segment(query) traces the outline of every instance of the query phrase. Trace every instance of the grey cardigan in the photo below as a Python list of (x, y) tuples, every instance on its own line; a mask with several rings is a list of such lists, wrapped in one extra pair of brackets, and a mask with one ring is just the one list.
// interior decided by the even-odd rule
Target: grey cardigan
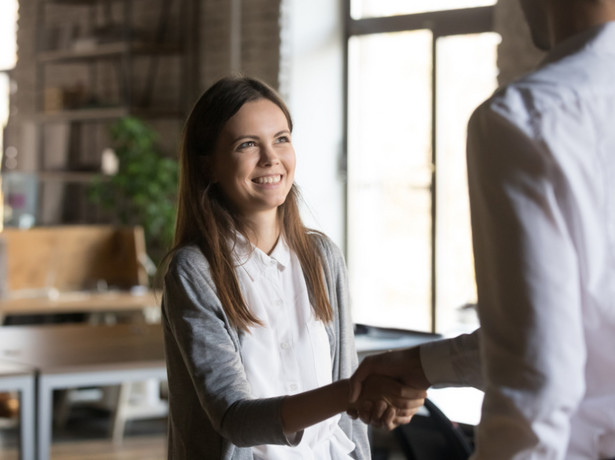
[[(173, 460), (253, 460), (251, 446), (263, 444), (293, 445), (283, 433), (281, 419), (281, 404), (283, 397), (260, 399), (251, 398), (240, 352), (242, 333), (231, 325), (217, 296), (207, 260), (196, 246), (187, 246), (177, 251), (170, 263), (164, 278), (162, 312), (169, 390), (168, 459)], [(344, 260), (340, 250), (324, 235), (312, 234), (324, 259), (325, 282), (330, 302), (334, 312), (334, 320), (326, 325), (333, 363), (332, 376), (333, 381), (350, 376), (357, 365), (353, 327), (349, 312), (347, 274)], [(357, 460), (371, 458), (366, 426), (343, 413), (338, 425), (357, 446), (352, 454)]]

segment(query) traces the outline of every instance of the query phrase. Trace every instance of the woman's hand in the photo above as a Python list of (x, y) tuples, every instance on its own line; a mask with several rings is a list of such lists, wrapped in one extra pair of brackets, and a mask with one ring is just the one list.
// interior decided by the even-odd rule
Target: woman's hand
[(353, 418), (359, 418), (365, 423), (391, 430), (400, 425), (409, 423), (412, 417), (424, 403), (426, 396), (426, 391), (409, 387), (404, 385), (393, 378), (380, 375), (371, 374), (362, 383), (360, 396), (355, 403), (351, 403), (347, 412)]

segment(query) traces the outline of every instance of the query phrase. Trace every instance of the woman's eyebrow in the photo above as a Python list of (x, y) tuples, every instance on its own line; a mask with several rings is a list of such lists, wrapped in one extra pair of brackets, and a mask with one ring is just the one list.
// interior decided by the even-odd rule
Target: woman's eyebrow
[[(245, 135), (240, 135), (233, 139), (232, 142), (233, 143), (237, 142), (244, 139), (251, 139), (256, 140), (260, 137), (256, 135), (244, 134)], [(284, 134), (291, 134), (290, 130), (286, 129), (284, 129), (275, 133), (273, 137), (277, 137)]]
[(240, 135), (238, 136), (232, 140), (232, 143), (234, 143), (244, 139), (258, 139), (258, 136), (254, 135)]

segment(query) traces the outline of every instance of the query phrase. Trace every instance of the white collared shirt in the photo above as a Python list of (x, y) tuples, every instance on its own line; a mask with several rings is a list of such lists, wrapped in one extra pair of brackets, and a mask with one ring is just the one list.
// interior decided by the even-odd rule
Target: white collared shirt
[[(485, 389), (481, 423), (477, 431), (475, 460), (518, 460), (541, 459), (593, 460), (615, 457), (615, 23), (610, 23), (570, 38), (553, 49), (541, 69), (503, 89), (475, 112), (468, 131), (468, 164), (481, 328), (479, 333), (425, 346), (420, 351), (427, 376), (433, 383), (470, 382)], [(462, 364), (477, 353), (479, 342), (483, 369)], [(441, 366), (442, 352), (450, 354), (449, 366)]]
[[(239, 248), (237, 275), (244, 296), (250, 310), (264, 323), (264, 327), (257, 326), (250, 329), (250, 334), (244, 334), (241, 351), (246, 374), (254, 398), (263, 398), (300, 393), (332, 383), (332, 365), (328, 335), (322, 322), (316, 319), (309, 301), (308, 291), (299, 261), (282, 237), (269, 256), (258, 248), (243, 246)], [(302, 459), (318, 460), (323, 459), (339, 460), (352, 458), (348, 455), (354, 448), (354, 444), (338, 426), (339, 415), (305, 429), (298, 445), (294, 447), (271, 445), (253, 447), (255, 459), (279, 460)]]

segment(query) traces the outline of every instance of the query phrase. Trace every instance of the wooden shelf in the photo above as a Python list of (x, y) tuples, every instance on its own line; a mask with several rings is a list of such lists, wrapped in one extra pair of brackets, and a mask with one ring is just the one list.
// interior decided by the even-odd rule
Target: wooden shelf
[(112, 107), (106, 108), (94, 108), (78, 109), (54, 112), (40, 113), (37, 120), (44, 123), (61, 122), (78, 122), (111, 120), (126, 116), (132, 115), (148, 119), (163, 118), (181, 118), (182, 115), (178, 109), (148, 109), (121, 107)]
[(107, 176), (102, 175), (102, 173), (94, 172), (63, 171), (41, 171), (37, 173), (38, 180), (46, 182), (60, 182), (83, 183), (87, 184), (92, 182), (97, 179), (102, 178), (106, 180)]
[(74, 61), (81, 61), (96, 60), (106, 58), (112, 59), (131, 53), (136, 55), (140, 54), (155, 55), (166, 55), (182, 52), (178, 46), (162, 45), (156, 45), (140, 43), (134, 43), (130, 44), (123, 42), (114, 42), (112, 43), (100, 43), (90, 49), (85, 49), (81, 50), (75, 49), (68, 49), (45, 51), (38, 54), (37, 58), (40, 63), (48, 63)]
[(56, 4), (74, 5), (91, 6), (95, 3), (96, 3), (95, 0), (48, 0), (50, 4), (51, 3)]
[(76, 121), (80, 121), (113, 119), (126, 116), (131, 112), (125, 107), (111, 107), (109, 108), (98, 108), (78, 109), (54, 112), (40, 113), (38, 116), (38, 120), (42, 122), (49, 122)]
[[(179, 0), (36, 0), (37, 27), (33, 60), (36, 67), (35, 92), (37, 111), (34, 115), (37, 163), (42, 170), (36, 172), (39, 185), (35, 214), (37, 222), (47, 226), (67, 222), (87, 222), (111, 218), (112, 211), (102, 213), (88, 205), (82, 194), (90, 183), (107, 179), (101, 173), (101, 153), (114, 142), (110, 129), (114, 122), (125, 117), (134, 117), (153, 124), (153, 128), (163, 133), (160, 142), (164, 149), (172, 148), (165, 137), (178, 135), (187, 112), (196, 70), (192, 60), (197, 50), (192, 39), (197, 27), (194, 2)], [(46, 193), (47, 189), (65, 187), (78, 194), (72, 201), (65, 193)], [(148, 23), (136, 20), (145, 13), (157, 19)]]

